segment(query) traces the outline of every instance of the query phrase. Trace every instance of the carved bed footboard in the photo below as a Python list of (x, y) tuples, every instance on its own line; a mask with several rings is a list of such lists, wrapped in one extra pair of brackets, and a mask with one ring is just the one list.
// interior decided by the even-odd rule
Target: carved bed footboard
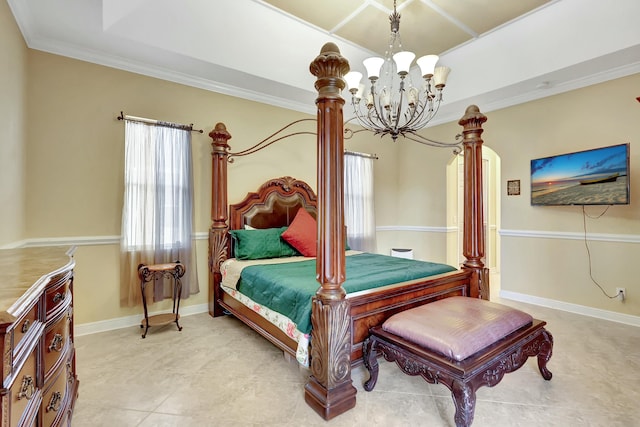
[[(351, 364), (355, 366), (362, 362), (362, 344), (367, 336), (370, 327), (379, 325), (394, 314), (421, 305), (440, 299), (452, 296), (472, 296), (471, 272), (462, 270), (374, 289), (348, 294), (346, 298), (349, 302), (349, 322), (351, 333), (350, 356)], [(225, 310), (230, 313), (256, 331), (290, 356), (295, 358), (297, 349), (297, 342), (259, 314), (222, 290), (216, 304), (221, 312)]]
[(440, 299), (453, 296), (465, 296), (478, 297), (477, 291), (473, 292), (474, 288), (471, 284), (472, 275), (470, 271), (460, 270), (455, 272), (447, 273), (423, 279), (389, 286), (372, 290), (359, 292), (347, 295), (347, 299), (350, 303), (351, 351), (351, 362), (353, 366), (362, 363), (362, 344), (368, 335), (371, 327), (382, 324), (386, 319), (399, 312)]

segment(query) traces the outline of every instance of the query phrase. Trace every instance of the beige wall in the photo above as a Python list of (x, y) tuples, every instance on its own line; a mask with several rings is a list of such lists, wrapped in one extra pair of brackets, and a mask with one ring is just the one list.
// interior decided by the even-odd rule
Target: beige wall
[[(375, 205), (376, 223), (379, 225), (397, 225), (397, 202), (400, 195), (398, 191), (398, 176), (397, 172), (398, 156), (397, 143), (393, 143), (388, 137), (383, 139), (368, 132), (358, 132), (353, 137), (345, 139), (344, 145), (346, 150), (365, 153), (374, 154), (379, 158), (374, 161), (374, 171)], [(359, 127), (348, 125), (346, 128), (359, 129)], [(350, 108), (347, 101), (344, 107), (345, 111)]]
[(26, 192), (25, 187), (25, 160), (26, 122), (27, 48), (21, 34), (5, 1), (0, 1), (0, 51), (4, 55), (0, 63), (0, 183), (0, 209), (2, 213), (0, 217), (0, 246), (17, 242), (24, 238), (24, 201), (23, 197)]
[[(27, 50), (5, 5), (0, 11), (0, 42), (12, 58), (0, 67), (0, 86), (9, 95), (0, 99), (2, 150), (0, 178), (13, 184), (0, 187), (0, 200), (14, 200), (0, 226), (0, 245), (26, 239), (86, 239), (96, 244), (79, 246), (76, 256), (76, 325), (140, 314), (140, 308), (119, 308), (118, 281), (118, 245), (123, 185), (123, 124), (115, 119), (121, 110), (128, 114), (192, 124), (205, 130), (205, 134), (193, 134), (196, 201), (196, 232), (205, 233), (209, 227), (210, 201), (210, 139), (206, 134), (219, 121), (226, 123), (233, 151), (247, 148), (287, 123), (307, 115), (37, 51)], [(640, 165), (634, 126), (638, 116), (637, 91), (640, 75), (636, 75), (488, 114), (484, 139), (500, 158), (502, 229), (515, 232), (501, 238), (502, 286), (504, 290), (630, 314), (640, 314), (640, 285), (635, 284), (630, 267), (638, 257), (640, 189), (634, 173)], [(411, 226), (444, 230), (450, 224), (446, 209), (452, 209), (446, 168), (454, 156), (450, 151), (428, 148), (406, 141), (393, 142), (360, 132), (345, 144), (347, 149), (377, 154), (375, 182), (377, 225), (392, 228), (378, 233), (378, 251), (386, 254), (391, 247), (417, 247), (419, 257), (445, 262), (448, 234), (441, 231), (421, 233), (392, 230), (396, 227)], [(610, 294), (615, 287), (627, 287), (627, 303), (607, 300), (590, 281), (584, 243), (575, 237), (582, 233), (582, 214), (579, 208), (530, 207), (528, 190), (529, 160), (546, 155), (630, 141), (632, 205), (613, 207), (599, 220), (588, 220), (588, 231), (608, 238), (591, 244), (594, 274)], [(279, 143), (253, 156), (237, 159), (229, 168), (230, 202), (237, 201), (269, 177), (289, 175), (308, 181), (315, 189), (315, 137), (305, 136)], [(207, 302), (207, 242), (203, 239), (197, 241), (200, 293), (184, 302), (183, 307)], [(450, 141), (461, 128), (453, 123), (428, 129), (430, 138)], [(523, 191), (520, 197), (506, 196), (505, 184), (507, 179), (521, 179)], [(547, 232), (544, 238), (530, 237), (529, 231)], [(588, 208), (589, 213), (599, 213), (599, 208)], [(106, 236), (107, 244), (97, 243)], [(312, 122), (306, 129), (316, 130)]]
[[(394, 218), (388, 222), (383, 222), (377, 217), (378, 226), (392, 226), (387, 230), (378, 233), (378, 249), (380, 253), (389, 254), (390, 248), (412, 248), (416, 259), (457, 264), (447, 256), (447, 248), (456, 245), (455, 232), (449, 234), (446, 228), (456, 226), (447, 222), (448, 209), (455, 209), (455, 205), (451, 205), (451, 200), (455, 201), (455, 186), (449, 189), (448, 166), (456, 160), (452, 149), (439, 149), (400, 138), (395, 144), (386, 138), (386, 143), (395, 145), (398, 151), (396, 167), (397, 183), (394, 191), (396, 195), (393, 207)], [(439, 126), (427, 129), (422, 132), (426, 137), (443, 142), (455, 142), (455, 135), (461, 131), (461, 127), (456, 124), (449, 126)], [(452, 199), (448, 198), (448, 191), (454, 191)]]
[[(508, 234), (496, 237), (500, 244), (501, 287), (505, 291), (633, 315), (640, 315), (640, 284), (636, 279), (634, 265), (640, 257), (640, 146), (637, 129), (640, 106), (635, 99), (640, 82), (640, 74), (623, 78), (497, 111), (488, 112), (483, 137), (485, 144), (496, 152), (500, 159), (500, 227)], [(605, 297), (589, 276), (589, 260), (584, 241), (583, 215), (581, 207), (533, 207), (530, 203), (530, 160), (551, 155), (622, 143), (631, 143), (630, 175), (631, 204), (627, 206), (613, 206), (599, 219), (586, 219), (587, 231), (592, 238), (589, 243), (593, 276), (609, 295), (615, 295), (615, 287), (626, 287), (627, 299), (624, 303)], [(427, 152), (403, 143), (400, 157), (405, 164), (398, 166), (402, 177), (398, 184), (406, 198), (414, 197), (422, 213), (435, 208), (435, 214), (419, 215), (413, 210), (400, 211), (399, 224), (445, 225), (441, 204), (453, 194), (445, 195), (445, 175), (442, 170), (447, 162), (446, 153), (436, 153), (433, 148)], [(430, 136), (442, 140), (448, 140), (461, 129), (455, 122), (429, 129)], [(521, 179), (522, 194), (518, 196), (506, 196), (506, 180)], [(430, 233), (423, 233), (423, 250), (429, 250), (433, 238)], [(587, 214), (595, 217), (604, 211), (605, 207), (586, 207)], [(420, 158), (438, 173), (421, 166)]]
[[(224, 122), (232, 136), (230, 143), (233, 150), (241, 150), (250, 146), (293, 119), (308, 116), (199, 89), (37, 51), (29, 51), (29, 142), (28, 147), (29, 191), (27, 196), (28, 238), (119, 235), (123, 185), (124, 123), (115, 119), (121, 113), (182, 123), (192, 123), (206, 133), (192, 133), (196, 197), (196, 231), (206, 231), (209, 225), (210, 201), (211, 140), (207, 135), (217, 122)], [(235, 201), (251, 190), (255, 190), (255, 184), (273, 176), (292, 175), (311, 182), (315, 181), (315, 139), (310, 136), (282, 142), (250, 157), (238, 159), (229, 169), (229, 179), (233, 184), (228, 198)], [(51, 216), (51, 209), (61, 197), (65, 197), (64, 215)], [(285, 156), (292, 161), (277, 161)], [(312, 122), (307, 128), (316, 129)]]
[[(25, 198), (25, 238), (55, 244), (61, 239), (89, 243), (79, 245), (76, 254), (76, 324), (86, 324), (139, 314), (140, 308), (123, 308), (119, 306), (118, 245), (123, 193), (124, 127), (116, 118), (121, 111), (134, 115), (190, 124), (205, 130), (205, 134), (193, 133), (194, 181), (196, 196), (195, 231), (203, 236), (210, 224), (211, 192), (211, 140), (206, 134), (220, 121), (224, 122), (232, 136), (230, 143), (233, 152), (246, 149), (293, 120), (311, 116), (282, 109), (38, 51), (28, 50), (26, 106), (30, 124), (28, 138), (16, 146), (26, 151), (27, 189), (21, 193)], [(279, 143), (248, 157), (237, 158), (229, 167), (229, 203), (237, 202), (268, 178), (289, 175), (306, 181), (316, 188), (316, 146), (314, 136), (299, 136)], [(347, 149), (379, 153), (385, 171), (394, 175), (395, 155), (393, 146), (360, 134), (346, 143)], [(182, 303), (183, 307), (207, 303), (207, 240), (201, 238), (197, 243), (198, 271), (201, 292)], [(383, 176), (375, 179), (381, 193), (395, 197), (395, 180)], [(306, 130), (315, 131), (315, 122), (302, 123), (290, 131)], [(393, 218), (384, 210), (395, 203), (380, 203), (379, 218)], [(170, 301), (154, 305), (153, 310), (167, 309)], [(8, 234), (5, 238), (11, 243), (18, 239)]]
[[(206, 233), (210, 224), (211, 174), (210, 139), (207, 134), (219, 120), (224, 122), (232, 136), (230, 143), (234, 151), (247, 148), (292, 120), (306, 115), (143, 76), (37, 51), (29, 51), (28, 98), (29, 135), (27, 149), (28, 190), (26, 194), (26, 215), (27, 237), (33, 239), (59, 238), (96, 239), (119, 235), (123, 192), (124, 124), (116, 119), (120, 111), (133, 115), (183, 123), (192, 123), (205, 130), (205, 134), (193, 133), (194, 178), (196, 206), (196, 232)], [(118, 268), (118, 245), (80, 245), (76, 253), (76, 323), (80, 324), (139, 314), (140, 308), (119, 308)], [(239, 158), (229, 166), (230, 202), (236, 202), (268, 178), (289, 175), (305, 180), (315, 187), (315, 138), (308, 136), (281, 142), (247, 158)], [(197, 242), (198, 272), (201, 292), (183, 302), (183, 306), (207, 303), (207, 241), (202, 239)], [(152, 309), (167, 308), (168, 301)], [(315, 123), (309, 123), (305, 128), (315, 130)]]
[[(502, 285), (503, 289), (601, 309), (636, 315), (640, 315), (640, 286), (631, 268), (640, 257), (640, 146), (637, 130), (640, 107), (635, 99), (640, 82), (639, 74), (496, 112), (491, 115), (491, 122), (487, 127), (485, 140), (502, 156), (503, 180), (520, 179), (524, 191), (520, 197), (502, 195), (502, 228), (506, 230), (551, 232), (552, 238), (502, 236)], [(587, 232), (603, 239), (589, 242), (593, 277), (609, 295), (615, 295), (615, 287), (626, 287), (628, 298), (624, 303), (606, 298), (591, 279), (588, 253), (585, 247), (582, 207), (531, 207), (530, 202), (529, 159), (628, 142), (631, 147), (630, 170), (631, 204), (627, 206), (613, 206), (599, 219), (586, 219)], [(586, 207), (586, 213), (595, 217), (604, 211), (605, 207)]]

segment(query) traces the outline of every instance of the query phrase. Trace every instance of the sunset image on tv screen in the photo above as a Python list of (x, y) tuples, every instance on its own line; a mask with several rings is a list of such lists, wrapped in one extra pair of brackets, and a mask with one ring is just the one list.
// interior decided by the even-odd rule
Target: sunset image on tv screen
[(598, 205), (629, 204), (629, 182), (628, 178), (629, 160), (629, 144), (622, 144), (600, 148), (531, 160), (531, 205)]

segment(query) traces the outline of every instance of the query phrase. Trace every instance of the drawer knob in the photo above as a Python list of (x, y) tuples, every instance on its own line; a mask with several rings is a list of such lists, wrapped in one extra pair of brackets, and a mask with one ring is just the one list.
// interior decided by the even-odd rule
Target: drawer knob
[(48, 348), (50, 352), (55, 350), (55, 351), (59, 352), (62, 350), (62, 346), (63, 340), (62, 335), (58, 333), (56, 333), (53, 338)]
[(23, 334), (26, 333), (29, 329), (31, 325), (31, 323), (29, 319), (26, 319), (23, 324), (21, 330), (21, 331)]
[(30, 400), (34, 393), (35, 389), (33, 377), (29, 375), (25, 375), (23, 378), (21, 387), (20, 391), (17, 395), (18, 400), (22, 399), (23, 397)]
[(53, 303), (57, 303), (63, 300), (64, 299), (64, 295), (62, 293), (58, 292), (54, 295), (53, 299)]
[(47, 412), (52, 411), (52, 410), (57, 412), (60, 407), (61, 403), (61, 398), (62, 396), (60, 392), (56, 391), (52, 395), (49, 403), (46, 409)]

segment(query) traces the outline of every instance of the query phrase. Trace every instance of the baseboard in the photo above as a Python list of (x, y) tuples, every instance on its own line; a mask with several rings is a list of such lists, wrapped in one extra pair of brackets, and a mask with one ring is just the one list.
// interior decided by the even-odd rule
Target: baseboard
[[(555, 300), (533, 296), (515, 292), (501, 290), (499, 294), (500, 298), (556, 309), (573, 313), (635, 326), (640, 328), (640, 316), (629, 315)], [(79, 336), (86, 335), (140, 325), (141, 315), (129, 316), (101, 321), (75, 325), (74, 330), (74, 335)], [(181, 316), (185, 316), (204, 313), (208, 312), (208, 304), (200, 304), (184, 307), (181, 311)], [(164, 313), (162, 312), (155, 312), (149, 315)]]
[[(91, 334), (140, 325), (140, 322), (143, 317), (141, 308), (141, 314), (123, 317), (101, 321), (74, 325), (74, 335), (77, 336), (87, 335)], [(181, 317), (208, 312), (208, 304), (204, 304), (192, 305), (191, 306), (181, 307), (180, 312)], [(169, 310), (150, 313), (148, 314), (151, 315), (160, 314), (170, 312)]]
[(499, 294), (500, 298), (527, 303), (573, 313), (635, 326), (640, 327), (640, 316), (636, 316), (589, 307), (560, 301), (509, 291), (501, 290)]

